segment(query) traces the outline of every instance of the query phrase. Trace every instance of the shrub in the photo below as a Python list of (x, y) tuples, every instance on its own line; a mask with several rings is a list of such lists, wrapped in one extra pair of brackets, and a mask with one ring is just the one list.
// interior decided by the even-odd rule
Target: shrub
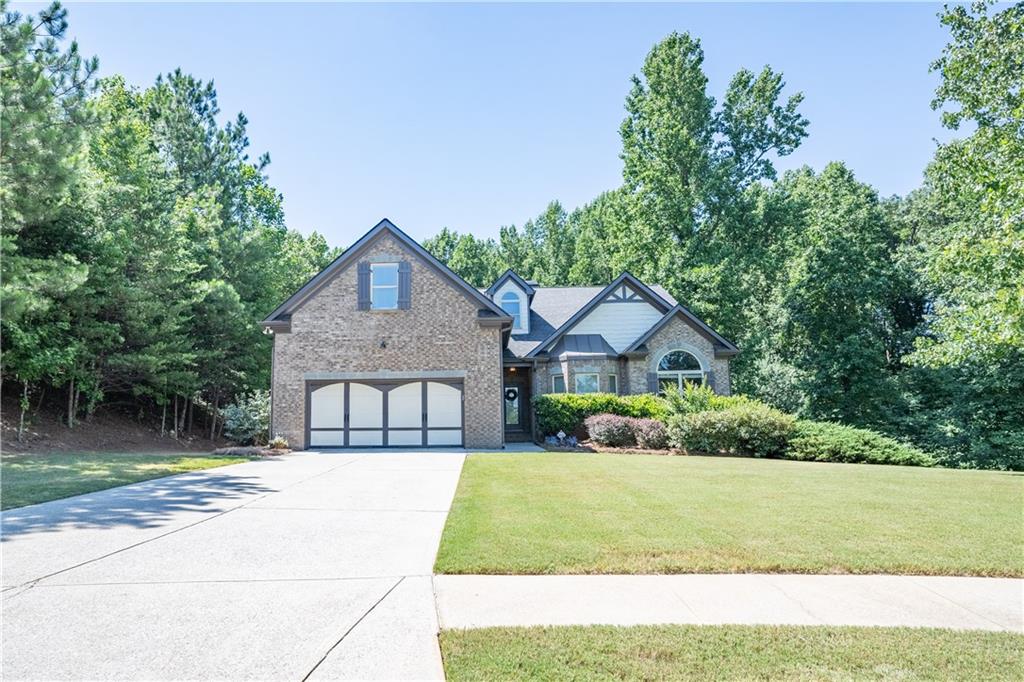
[(649, 449), (665, 449), (668, 445), (667, 431), (664, 423), (655, 419), (651, 419), (637, 418), (632, 420), (633, 433), (636, 443), (640, 448)]
[(612, 414), (589, 415), (585, 420), (585, 426), (592, 441), (600, 445), (612, 447), (624, 447), (635, 445), (635, 440), (633, 430), (633, 418)]
[(711, 388), (705, 385), (686, 384), (683, 391), (669, 390), (664, 393), (665, 404), (668, 411), (672, 414), (679, 415), (721, 410), (746, 405), (765, 405), (760, 402), (742, 395), (726, 396), (716, 394)]
[(893, 464), (916, 466), (934, 466), (935, 459), (924, 451), (868, 429), (857, 428), (836, 423), (799, 420), (796, 425), (784, 458), (797, 460), (860, 463)]
[(266, 442), (269, 427), (270, 395), (268, 391), (255, 391), (250, 394), (240, 396), (235, 403), (222, 409), (222, 413), (224, 420), (224, 434), (232, 441), (241, 445), (262, 444)]
[(284, 450), (289, 449), (289, 444), (286, 438), (280, 435), (276, 435), (274, 438), (269, 441), (267, 445), (271, 449), (275, 449)]
[(667, 430), (670, 445), (686, 450), (763, 457), (775, 457), (783, 455), (795, 423), (795, 418), (772, 408), (751, 401), (724, 409), (674, 415), (669, 419)]
[(584, 420), (590, 415), (607, 414), (643, 418), (665, 418), (669, 412), (663, 399), (650, 394), (643, 394), (622, 396), (609, 393), (572, 394), (560, 393), (535, 396), (533, 400), (539, 431), (544, 435), (551, 435), (561, 431), (569, 435), (585, 436)]

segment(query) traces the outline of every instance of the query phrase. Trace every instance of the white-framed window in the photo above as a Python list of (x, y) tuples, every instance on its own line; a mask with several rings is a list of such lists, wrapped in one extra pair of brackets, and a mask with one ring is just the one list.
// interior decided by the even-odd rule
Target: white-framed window
[(705, 379), (705, 375), (698, 358), (688, 351), (679, 349), (666, 352), (659, 361), (657, 371), (659, 390), (664, 391), (674, 389), (682, 392), (686, 383), (703, 384)]
[(566, 393), (566, 388), (564, 376), (560, 374), (556, 374), (551, 376), (552, 382), (552, 393)]
[(371, 278), (370, 297), (372, 309), (398, 309), (398, 299), (399, 267), (398, 263), (372, 263), (370, 266)]
[(599, 374), (595, 373), (578, 373), (574, 375), (575, 393), (595, 393), (600, 391), (599, 380)]
[(616, 394), (618, 393), (617, 382), (617, 374), (608, 374), (608, 392)]
[(513, 328), (519, 330), (524, 328), (522, 323), (521, 304), (519, 295), (515, 292), (509, 291), (502, 295), (500, 302), (500, 306), (503, 310), (514, 318), (513, 323)]

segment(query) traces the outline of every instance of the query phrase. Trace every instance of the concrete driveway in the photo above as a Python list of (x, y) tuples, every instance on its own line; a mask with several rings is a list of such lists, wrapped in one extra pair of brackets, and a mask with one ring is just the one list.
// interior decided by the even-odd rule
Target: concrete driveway
[(437, 620), (431, 584), (432, 564), (464, 459), (463, 452), (414, 452), (306, 453), (171, 477), (0, 513), (3, 539), (3, 680), (108, 679), (443, 679), (436, 637)]

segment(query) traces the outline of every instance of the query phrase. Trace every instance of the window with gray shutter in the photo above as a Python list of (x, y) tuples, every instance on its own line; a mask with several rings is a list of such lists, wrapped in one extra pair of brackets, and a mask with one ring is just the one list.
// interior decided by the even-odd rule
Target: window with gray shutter
[(409, 309), (411, 306), (411, 264), (407, 261), (400, 261), (398, 271), (398, 309)]
[(370, 264), (367, 262), (359, 262), (357, 268), (357, 298), (358, 302), (357, 306), (359, 310), (370, 310)]
[(658, 377), (657, 373), (651, 372), (647, 374), (648, 392), (657, 394), (659, 392), (659, 388)]

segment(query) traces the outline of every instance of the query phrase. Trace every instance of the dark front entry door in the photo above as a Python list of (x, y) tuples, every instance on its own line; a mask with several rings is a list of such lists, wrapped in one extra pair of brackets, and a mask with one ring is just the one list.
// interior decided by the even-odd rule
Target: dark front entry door
[(529, 407), (525, 381), (517, 378), (512, 380), (506, 379), (504, 389), (504, 417), (505, 429), (507, 433), (528, 433)]

